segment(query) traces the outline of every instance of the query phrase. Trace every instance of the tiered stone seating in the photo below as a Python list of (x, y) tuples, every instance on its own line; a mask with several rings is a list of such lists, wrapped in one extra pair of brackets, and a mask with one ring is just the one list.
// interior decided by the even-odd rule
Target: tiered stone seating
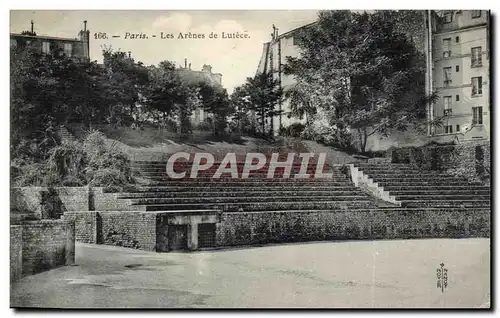
[[(356, 188), (346, 174), (336, 167), (325, 167), (323, 173), (333, 173), (332, 179), (313, 178), (317, 163), (311, 162), (308, 166), (307, 173), (311, 174), (311, 178), (301, 179), (292, 178), (300, 171), (301, 163), (292, 163), (290, 178), (283, 178), (283, 168), (276, 169), (274, 178), (267, 178), (268, 164), (256, 171), (251, 172), (248, 179), (233, 179), (229, 173), (223, 174), (221, 178), (212, 178), (220, 163), (216, 163), (210, 169), (199, 172), (196, 178), (190, 178), (191, 163), (176, 163), (173, 169), (177, 172), (188, 171), (183, 179), (170, 179), (166, 172), (166, 162), (152, 162), (138, 161), (133, 163), (134, 170), (138, 171), (143, 178), (149, 180), (148, 184), (131, 188), (121, 195), (121, 199), (129, 199), (135, 210), (156, 211), (219, 209), (229, 212), (319, 210), (360, 209), (376, 208), (373, 198)], [(239, 177), (243, 169), (244, 163), (238, 163)]]
[(422, 171), (405, 164), (360, 164), (354, 164), (365, 174), (391, 195), (395, 196), (396, 200), (402, 202), (402, 207), (411, 208), (467, 208), (490, 209), (490, 187), (479, 182), (469, 182), (465, 177), (463, 178), (450, 175), (443, 172), (433, 171)]

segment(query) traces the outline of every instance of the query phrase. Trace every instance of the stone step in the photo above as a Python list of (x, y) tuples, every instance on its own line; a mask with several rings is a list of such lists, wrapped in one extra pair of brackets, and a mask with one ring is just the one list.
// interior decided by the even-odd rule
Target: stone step
[(439, 195), (431, 194), (425, 195), (419, 194), (417, 195), (400, 195), (396, 196), (396, 200), (401, 201), (416, 201), (425, 200), (440, 201), (444, 200), (451, 201), (458, 201), (479, 200), (489, 200), (491, 196), (487, 195), (456, 195), (458, 194), (450, 195)]
[(437, 186), (441, 185), (446, 186), (452, 185), (459, 186), (478, 186), (482, 184), (478, 182), (470, 182), (463, 180), (458, 180), (453, 178), (444, 180), (442, 179), (421, 179), (417, 178), (409, 179), (411, 178), (403, 179), (384, 179), (374, 179), (373, 181), (377, 183), (379, 186), (383, 186), (385, 190), (385, 186), (397, 186), (405, 188), (408, 186), (417, 186), (421, 187), (432, 186)]
[[(167, 162), (142, 162), (132, 161), (131, 164), (134, 167), (144, 168), (145, 167), (166, 167)], [(192, 167), (193, 162), (185, 162), (177, 161), (173, 163), (173, 167)], [(287, 164), (287, 166), (298, 167), (302, 167), (302, 161), (296, 161), (290, 164)], [(310, 160), (307, 165), (309, 166), (317, 167), (317, 161)], [(239, 169), (245, 166), (245, 162), (237, 162), (236, 165)], [(271, 164), (269, 158), (263, 167), (269, 167)], [(219, 167), (222, 162), (214, 162), (213, 167)], [(285, 164), (284, 162), (279, 162), (275, 165), (282, 166)], [(329, 167), (328, 161), (325, 160), (324, 167)], [(257, 161), (253, 162), (256, 163)]]
[[(167, 176), (167, 171), (137, 171), (141, 176), (148, 177), (152, 177)], [(249, 177), (261, 177), (265, 178), (268, 174), (268, 171), (252, 171), (249, 173)], [(200, 171), (196, 173), (196, 176), (201, 177), (212, 177), (215, 173), (215, 171)], [(322, 172), (326, 174), (326, 173), (330, 174), (334, 177), (347, 177), (346, 175), (341, 173), (335, 172), (331, 172), (323, 170)], [(275, 171), (273, 175), (276, 176), (283, 176), (285, 172), (281, 171)], [(179, 173), (186, 172), (186, 176), (190, 176), (191, 171), (185, 171), (179, 170), (181, 171), (173, 171)], [(226, 172), (221, 174), (221, 178), (225, 176), (230, 177), (232, 173)], [(306, 174), (310, 174), (309, 175), (314, 177), (315, 171), (306, 171)], [(299, 173), (299, 171), (291, 171), (289, 176), (293, 176)], [(237, 173), (239, 176), (243, 175), (241, 171)]]
[[(160, 168), (150, 168), (140, 169), (132, 168), (132, 171), (142, 173), (140, 174), (153, 175), (159, 173), (166, 173), (166, 167), (162, 167)], [(267, 174), (270, 170), (262, 168), (264, 169), (252, 170), (251, 169), (250, 174)], [(198, 171), (198, 175), (203, 173), (208, 174), (213, 174), (218, 170), (211, 167), (210, 169)], [(346, 175), (338, 170), (326, 169), (322, 170), (325, 173), (331, 173), (341, 175)], [(174, 168), (173, 172), (185, 172), (190, 173), (191, 169)], [(301, 172), (300, 166), (299, 168), (291, 168), (290, 171), (293, 174)], [(304, 171), (307, 173), (315, 173), (317, 169), (313, 168), (308, 168)], [(275, 173), (276, 174), (284, 172), (284, 168), (276, 168)], [(243, 169), (238, 169), (237, 171), (240, 175), (243, 171)], [(229, 173), (228, 171), (223, 173)]]
[(206, 203), (184, 204), (170, 204), (166, 205), (162, 204), (154, 205), (142, 205), (140, 210), (147, 211), (166, 211), (177, 210), (200, 209), (219, 209), (225, 212), (244, 212), (267, 211), (305, 210), (311, 210), (316, 209), (321, 210), (338, 209), (350, 210), (354, 208), (375, 208), (375, 204), (369, 200), (364, 201), (331, 201), (309, 202), (251, 202), (229, 203)]
[(282, 196), (246, 196), (226, 197), (228, 196), (220, 197), (188, 197), (178, 198), (180, 197), (172, 198), (145, 198), (131, 199), (133, 205), (179, 204), (212, 203), (229, 203), (252, 202), (300, 202), (309, 200), (314, 202), (327, 201), (362, 201), (367, 200), (368, 196), (361, 193), (359, 195), (345, 196), (335, 196), (331, 195), (327, 196), (290, 196), (286, 197)]
[(334, 182), (351, 182), (351, 179), (344, 176), (318, 177), (311, 175), (305, 178), (295, 178), (294, 175), (288, 176), (276, 176), (269, 178), (265, 175), (250, 175), (244, 179), (240, 176), (237, 178), (233, 178), (229, 175), (224, 175), (215, 179), (213, 176), (198, 176), (191, 178), (189, 174), (180, 179), (171, 178), (165, 175), (166, 176), (157, 176), (143, 177), (154, 182), (183, 181), (189, 182), (195, 180), (199, 181), (216, 182), (232, 181), (233, 180), (242, 181), (248, 180), (268, 182), (273, 182), (273, 180), (290, 180), (290, 182), (302, 182), (302, 180), (315, 180), (318, 182), (322, 181), (325, 182), (329, 181)]
[(490, 196), (490, 189), (483, 190), (465, 189), (458, 189), (444, 190), (440, 189), (434, 190), (428, 190), (424, 188), (417, 191), (413, 190), (409, 190), (389, 191), (390, 195), (394, 196), (407, 195), (430, 195), (434, 196), (449, 195), (464, 195), (470, 194), (485, 195)]
[(397, 163), (383, 164), (375, 164), (359, 162), (354, 164), (355, 167), (370, 168), (404, 168), (402, 169), (408, 168), (415, 169), (415, 168), (408, 164)]
[[(398, 173), (401, 172), (422, 172), (422, 170), (410, 167), (400, 167), (396, 168), (386, 167), (381, 167), (375, 166), (377, 167), (356, 167), (360, 170), (364, 172), (366, 171), (369, 172), (383, 172), (385, 171)], [(425, 170), (426, 172), (429, 170)]]
[(472, 190), (476, 191), (481, 190), (490, 191), (490, 187), (482, 185), (451, 185), (447, 183), (443, 185), (409, 185), (405, 186), (395, 185), (387, 185), (383, 186), (383, 190), (391, 192), (410, 191), (438, 191), (442, 190), (447, 191), (472, 191)]
[(315, 185), (330, 186), (352, 186), (352, 182), (347, 179), (345, 181), (333, 179), (295, 179), (291, 178), (285, 179), (252, 179), (247, 179), (194, 179), (172, 180), (166, 180), (148, 183), (146, 186), (212, 186), (216, 187), (223, 186), (232, 186), (236, 187), (241, 186), (254, 186), (256, 187), (278, 185), (306, 185), (311, 186)]
[[(274, 196), (279, 197), (280, 195), (285, 196), (297, 197), (298, 196), (307, 196), (309, 195), (314, 197), (319, 196), (354, 196), (363, 193), (358, 190), (349, 191), (341, 190), (336, 191), (326, 190), (316, 190), (310, 191), (298, 190), (292, 191), (288, 190), (280, 191), (262, 191), (262, 189), (255, 188), (253, 189), (246, 189), (246, 191), (231, 191), (231, 189), (225, 192), (221, 191), (216, 191), (222, 193), (226, 197), (253, 197)], [(128, 193), (119, 196), (118, 199), (128, 199), (151, 198), (189, 198), (193, 197), (197, 198), (202, 197), (213, 197), (216, 195), (214, 191), (187, 191), (183, 192), (150, 192)]]
[(387, 173), (366, 173), (364, 174), (373, 179), (410, 179), (425, 179), (429, 178), (440, 179), (450, 179), (465, 180), (465, 177), (458, 177), (447, 174), (429, 173), (418, 173), (418, 172), (410, 174), (394, 173)]
[(189, 186), (188, 184), (184, 186), (158, 186), (154, 187), (146, 186), (139, 186), (127, 187), (123, 189), (123, 192), (128, 193), (140, 193), (149, 192), (153, 193), (172, 192), (230, 192), (261, 191), (265, 189), (269, 191), (331, 191), (333, 192), (338, 191), (355, 191), (359, 190), (352, 185), (332, 186), (324, 186), (322, 185), (312, 186), (306, 183), (300, 183), (296, 184), (284, 185), (277, 183), (262, 183), (260, 187), (243, 185), (238, 187), (228, 186), (223, 186), (213, 187), (212, 183), (204, 186)]
[(490, 207), (490, 201), (473, 200), (463, 201), (452, 201), (430, 200), (423, 200), (419, 201), (415, 200), (416, 201), (402, 201), (402, 207), (413, 207), (417, 208), (434, 207), (432, 208), (441, 207), (462, 207), (466, 208), (471, 207)]

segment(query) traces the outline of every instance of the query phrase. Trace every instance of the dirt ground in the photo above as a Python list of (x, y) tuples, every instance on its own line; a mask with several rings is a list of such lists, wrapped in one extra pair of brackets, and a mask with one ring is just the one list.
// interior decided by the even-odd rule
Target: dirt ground
[[(110, 246), (77, 244), (77, 266), (63, 267), (21, 279), (11, 286), (11, 307), (100, 308), (126, 307), (131, 308), (207, 308), (254, 307), (281, 308), (285, 307), (384, 308), (420, 307), (426, 308), (489, 307), (490, 295), (490, 239), (433, 239), (432, 240), (323, 242), (256, 247), (189, 253), (152, 253)], [(443, 292), (437, 286), (436, 270), (441, 262), (448, 271), (448, 286)]]

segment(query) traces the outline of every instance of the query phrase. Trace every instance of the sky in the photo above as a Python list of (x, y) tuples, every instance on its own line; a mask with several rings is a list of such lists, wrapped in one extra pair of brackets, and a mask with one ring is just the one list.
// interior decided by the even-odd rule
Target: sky
[[(92, 60), (102, 61), (102, 47), (110, 47), (115, 50), (130, 51), (134, 59), (147, 65), (156, 64), (165, 59), (183, 67), (185, 57), (193, 70), (200, 70), (204, 64), (212, 65), (212, 72), (222, 74), (223, 85), (231, 93), (233, 88), (244, 83), (245, 79), (255, 74), (263, 50), (263, 43), (270, 41), (273, 23), (278, 29), (280, 34), (316, 20), (318, 12), (314, 10), (258, 11), (254, 10), (238, 11), (144, 11), (137, 10), (121, 11), (101, 11), (97, 10), (83, 11), (75, 10), (69, 11), (29, 10), (21, 11), (12, 10), (10, 14), (10, 32), (15, 33), (31, 29), (30, 21), (34, 20), (34, 30), (39, 35), (57, 36), (75, 38), (83, 27), (83, 21), (87, 19), (87, 28), (90, 32), (90, 56)], [(238, 32), (249, 35), (247, 39), (221, 39), (222, 32), (229, 33)], [(205, 33), (205, 39), (177, 39), (179, 33)], [(124, 39), (126, 32), (146, 34), (150, 39)], [(109, 39), (95, 39), (96, 32), (106, 33)], [(175, 39), (161, 39), (161, 33), (174, 35)], [(210, 32), (219, 33), (219, 39), (208, 39)], [(122, 36), (112, 39), (112, 35)], [(156, 38), (151, 37), (155, 34)]]

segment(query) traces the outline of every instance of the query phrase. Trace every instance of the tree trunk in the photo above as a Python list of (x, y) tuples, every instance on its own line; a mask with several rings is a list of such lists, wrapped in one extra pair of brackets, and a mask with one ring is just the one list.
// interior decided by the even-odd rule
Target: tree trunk
[(366, 147), (367, 141), (368, 136), (366, 127), (365, 127), (361, 130), (363, 131), (362, 140), (363, 140), (362, 145), (362, 152), (364, 153), (366, 151)]

